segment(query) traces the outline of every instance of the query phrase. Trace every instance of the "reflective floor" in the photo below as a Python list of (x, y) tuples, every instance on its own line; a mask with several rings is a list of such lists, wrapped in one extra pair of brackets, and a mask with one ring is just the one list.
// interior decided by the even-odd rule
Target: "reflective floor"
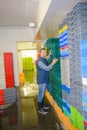
[[(4, 105), (0, 106), (0, 130), (64, 130), (63, 127), (56, 116), (56, 115), (52, 107), (50, 105), (49, 113), (45, 115), (42, 115), (37, 112), (37, 101), (38, 87), (36, 83), (35, 82), (31, 84), (30, 82), (28, 85), (27, 81), (24, 86), (25, 87), (17, 88), (17, 101), (16, 103)], [(47, 100), (46, 101), (47, 103)]]

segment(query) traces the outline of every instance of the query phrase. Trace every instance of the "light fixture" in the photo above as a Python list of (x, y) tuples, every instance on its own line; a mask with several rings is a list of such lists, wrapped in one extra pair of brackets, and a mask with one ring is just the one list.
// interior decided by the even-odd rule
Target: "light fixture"
[(30, 24), (29, 22), (29, 27), (34, 28), (35, 26), (35, 22), (31, 22)]

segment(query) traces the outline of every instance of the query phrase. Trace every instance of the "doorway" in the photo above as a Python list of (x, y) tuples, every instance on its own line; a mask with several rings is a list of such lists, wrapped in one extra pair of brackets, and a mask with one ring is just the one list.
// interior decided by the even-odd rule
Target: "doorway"
[(19, 69), (20, 85), (20, 89), (21, 97), (26, 97), (37, 96), (38, 92), (38, 88), (36, 80), (36, 63), (38, 52), (41, 47), (41, 42), (17, 42), (18, 54), (18, 61)]

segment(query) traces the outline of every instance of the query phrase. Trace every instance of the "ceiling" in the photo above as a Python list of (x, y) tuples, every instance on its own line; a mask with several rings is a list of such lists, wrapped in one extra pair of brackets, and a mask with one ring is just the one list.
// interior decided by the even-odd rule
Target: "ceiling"
[(31, 22), (36, 22), (36, 17), (38, 6), (40, 0), (0, 0), (0, 26), (29, 26), (27, 25)]
[[(37, 22), (36, 20), (38, 8), (39, 2), (42, 0), (0, 0), (0, 26), (28, 26), (30, 22)], [(42, 39), (45, 39), (49, 37), (55, 37), (57, 34), (57, 30), (58, 24), (62, 23), (61, 22), (65, 17), (67, 13), (71, 11), (74, 5), (79, 2), (87, 2), (87, 0), (52, 0), (52, 1), (47, 12), (47, 13), (44, 18), (39, 30), (38, 30), (40, 33), (42, 37)]]

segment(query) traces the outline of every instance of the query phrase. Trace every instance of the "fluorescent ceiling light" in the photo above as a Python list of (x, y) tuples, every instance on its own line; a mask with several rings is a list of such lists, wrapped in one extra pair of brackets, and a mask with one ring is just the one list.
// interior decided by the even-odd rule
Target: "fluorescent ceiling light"
[(33, 27), (31, 28), (35, 27), (35, 23), (34, 22), (30, 22), (32, 23), (29, 23), (29, 27)]

